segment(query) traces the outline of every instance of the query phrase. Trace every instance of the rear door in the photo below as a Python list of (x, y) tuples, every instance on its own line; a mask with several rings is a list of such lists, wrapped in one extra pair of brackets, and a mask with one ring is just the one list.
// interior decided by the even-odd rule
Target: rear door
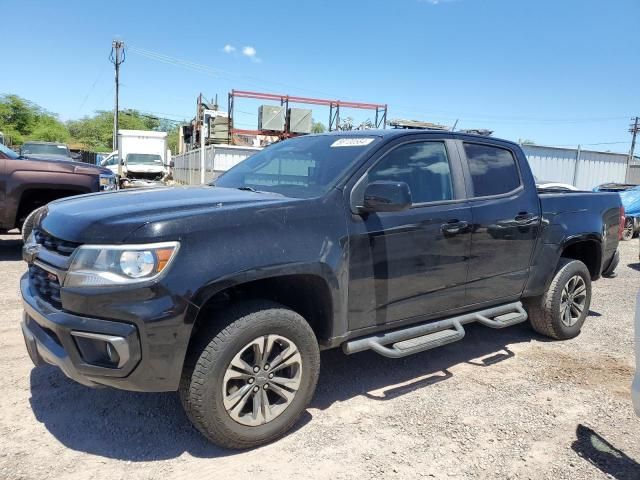
[(467, 305), (520, 296), (528, 276), (531, 259), (541, 221), (539, 200), (532, 175), (523, 155), (506, 144), (477, 141), (458, 142), (465, 171), (473, 224), (471, 239), (471, 254), (467, 287)]
[(441, 312), (464, 305), (470, 241), (471, 211), (465, 199), (464, 182), (456, 145), (454, 141), (425, 136), (412, 135), (395, 142), (376, 156), (367, 172), (361, 176), (351, 193), (352, 209), (362, 197), (364, 189), (369, 182), (380, 180), (402, 181), (408, 184), (412, 195), (413, 204), (410, 209), (400, 212), (383, 212), (351, 215), (349, 223), (349, 329), (355, 330), (417, 317), (434, 316)]

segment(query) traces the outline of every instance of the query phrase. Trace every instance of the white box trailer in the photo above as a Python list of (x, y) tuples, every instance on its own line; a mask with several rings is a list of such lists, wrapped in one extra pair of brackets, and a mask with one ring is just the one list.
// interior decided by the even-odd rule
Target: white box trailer
[(122, 163), (123, 177), (132, 180), (159, 181), (168, 174), (169, 160), (167, 150), (167, 132), (133, 130), (118, 130), (118, 155)]

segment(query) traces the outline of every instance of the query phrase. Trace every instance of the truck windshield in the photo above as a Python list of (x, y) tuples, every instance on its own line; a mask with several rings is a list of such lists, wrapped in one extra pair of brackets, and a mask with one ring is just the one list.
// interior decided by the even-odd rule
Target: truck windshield
[(52, 155), (70, 157), (69, 151), (66, 145), (46, 144), (29, 143), (25, 143), (20, 150), (23, 155)]
[(3, 144), (0, 143), (0, 153), (1, 153), (6, 157), (10, 159), (15, 159), (19, 158), (19, 155), (15, 152)]
[(348, 168), (379, 141), (378, 137), (364, 134), (360, 136), (346, 136), (324, 135), (299, 137), (274, 144), (248, 158), (226, 172), (216, 180), (215, 186), (230, 188), (240, 188), (279, 193), (296, 198), (310, 198), (321, 195), (328, 191)]
[(163, 164), (162, 159), (160, 155), (154, 154), (139, 154), (127, 154), (126, 159), (127, 164)]

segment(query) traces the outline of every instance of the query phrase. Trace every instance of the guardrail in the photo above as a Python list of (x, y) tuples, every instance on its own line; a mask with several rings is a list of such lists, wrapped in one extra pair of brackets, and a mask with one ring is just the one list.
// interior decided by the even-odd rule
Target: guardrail
[(204, 162), (204, 184), (209, 183), (221, 174), (258, 151), (263, 149), (259, 147), (248, 147), (225, 145), (209, 145), (204, 148), (204, 159), (201, 155), (201, 149), (196, 149), (177, 155), (173, 156), (174, 167), (173, 168), (173, 178), (178, 183), (186, 185), (198, 185), (202, 184), (202, 165)]

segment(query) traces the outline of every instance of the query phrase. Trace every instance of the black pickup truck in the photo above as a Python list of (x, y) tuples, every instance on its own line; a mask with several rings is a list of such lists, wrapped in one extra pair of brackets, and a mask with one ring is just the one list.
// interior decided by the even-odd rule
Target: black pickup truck
[(535, 331), (559, 340), (578, 336), (589, 310), (592, 281), (615, 270), (623, 210), (616, 193), (568, 192), (538, 194), (526, 159), (517, 144), (493, 138), (433, 131), (384, 130), (304, 136), (274, 144), (227, 171), (211, 186), (142, 189), (64, 199), (49, 204), (39, 217), (23, 252), (29, 270), (20, 281), (25, 312), (21, 328), (33, 363), (58, 365), (67, 376), (87, 386), (106, 386), (135, 391), (178, 391), (190, 419), (209, 440), (226, 447), (247, 448), (273, 440), (291, 428), (312, 398), (320, 369), (319, 350), (341, 346), (348, 355), (369, 349), (388, 357), (402, 357), (462, 339), (469, 321), (497, 329), (529, 320)]

